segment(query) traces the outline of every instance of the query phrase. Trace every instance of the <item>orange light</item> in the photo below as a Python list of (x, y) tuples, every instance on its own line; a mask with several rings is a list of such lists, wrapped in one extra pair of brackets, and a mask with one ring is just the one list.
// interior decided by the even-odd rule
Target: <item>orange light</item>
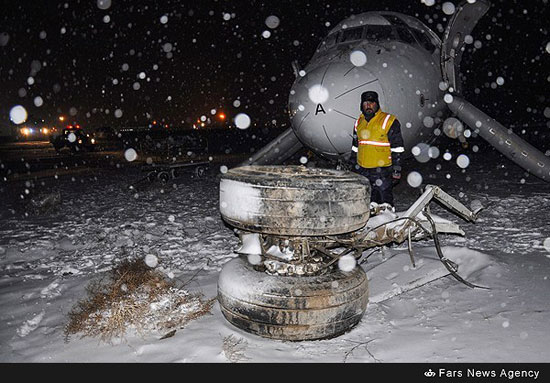
[(225, 120), (226, 116), (224, 113), (220, 113), (219, 116), (219, 117), (221, 120)]
[(64, 121), (65, 117), (64, 119), (64, 116), (59, 116), (59, 120), (62, 121)]

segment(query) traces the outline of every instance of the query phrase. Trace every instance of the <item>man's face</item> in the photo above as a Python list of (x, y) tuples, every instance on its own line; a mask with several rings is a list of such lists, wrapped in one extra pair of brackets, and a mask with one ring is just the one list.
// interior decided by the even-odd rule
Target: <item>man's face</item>
[(369, 100), (364, 102), (363, 103), (363, 110), (366, 112), (371, 114), (376, 112), (377, 108), (377, 103), (374, 101)]

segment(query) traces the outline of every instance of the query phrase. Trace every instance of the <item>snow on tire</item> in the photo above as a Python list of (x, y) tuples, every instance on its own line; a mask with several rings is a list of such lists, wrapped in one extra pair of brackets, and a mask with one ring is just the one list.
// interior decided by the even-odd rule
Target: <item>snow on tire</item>
[(336, 235), (354, 231), (364, 226), (369, 218), (370, 184), (366, 178), (351, 172), (328, 169), (308, 168), (301, 166), (244, 166), (231, 169), (222, 176), (220, 184), (220, 211), (223, 218), (228, 224), (240, 229), (267, 234), (305, 236)]
[(244, 258), (239, 257), (228, 262), (221, 271), (218, 283), (218, 299), (222, 313), (230, 323), (248, 332), (268, 338), (293, 341), (326, 339), (338, 336), (349, 330), (359, 322), (366, 310), (368, 302), (368, 282), (364, 270), (357, 265), (350, 273), (335, 269), (321, 276), (298, 277), (269, 275), (264, 272), (258, 271)]

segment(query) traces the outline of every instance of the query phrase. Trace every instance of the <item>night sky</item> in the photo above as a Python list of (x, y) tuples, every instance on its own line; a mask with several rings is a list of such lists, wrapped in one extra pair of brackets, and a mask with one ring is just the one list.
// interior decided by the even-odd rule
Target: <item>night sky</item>
[[(88, 127), (146, 125), (154, 120), (173, 125), (185, 125), (204, 115), (210, 118), (212, 109), (225, 111), (230, 117), (241, 111), (249, 114), (253, 121), (264, 126), (283, 126), (288, 123), (286, 112), (289, 91), (294, 79), (291, 63), (295, 59), (304, 67), (323, 37), (341, 20), (353, 14), (377, 10), (397, 11), (418, 17), (441, 37), (449, 17), (442, 10), (443, 1), (436, 0), (432, 7), (417, 1), (193, 1), (92, 0), (82, 1), (0, 1), (0, 124), (4, 132), (10, 127), (9, 110), (16, 105), (23, 105), (29, 113), (29, 121), (55, 122), (60, 114)], [(463, 57), (461, 72), (465, 75), (464, 94), (472, 102), (503, 123), (539, 122), (545, 125), (550, 119), (550, 52), (548, 30), (548, 0), (510, 1), (492, 0), (493, 5), (474, 30), (473, 37), (481, 43), (481, 47), (469, 46)], [(280, 23), (268, 26), (265, 20), (275, 15)], [(272, 34), (268, 37), (261, 36), (265, 30)], [(235, 99), (240, 101), (239, 107), (234, 106)]]

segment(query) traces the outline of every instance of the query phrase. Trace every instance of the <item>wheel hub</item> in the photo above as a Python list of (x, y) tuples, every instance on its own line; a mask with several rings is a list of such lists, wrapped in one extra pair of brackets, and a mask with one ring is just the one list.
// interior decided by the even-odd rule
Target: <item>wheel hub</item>
[[(248, 241), (250, 244), (250, 235), (258, 239), (259, 245), (253, 247), (256, 253), (247, 251), (243, 245), (237, 252), (241, 254), (260, 256), (262, 260), (255, 262), (256, 268), (270, 275), (287, 276), (309, 276), (322, 275), (329, 271), (342, 255), (352, 252), (353, 248), (343, 246), (340, 242), (324, 237), (288, 237), (254, 233), (240, 232), (241, 243)], [(251, 248), (249, 243), (248, 249)]]

